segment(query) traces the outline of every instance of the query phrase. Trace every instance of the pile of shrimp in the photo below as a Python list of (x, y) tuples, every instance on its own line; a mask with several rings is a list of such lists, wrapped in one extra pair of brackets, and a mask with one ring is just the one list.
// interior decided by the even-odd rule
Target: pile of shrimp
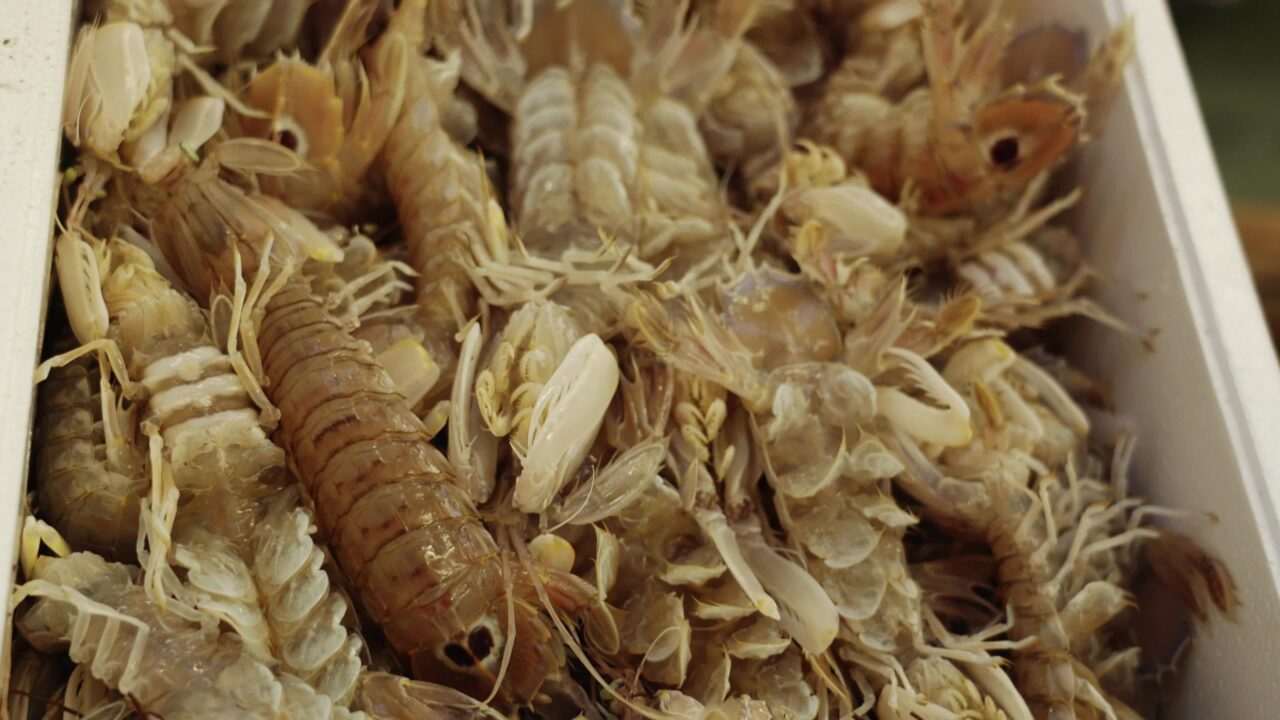
[[(1054, 720), (1139, 717), (1158, 711), (1157, 691), (1199, 623), (1233, 616), (1238, 604), (1229, 570), (1192, 538), (1210, 519), (1148, 504), (1127, 492), (1136, 436), (1106, 404), (1104, 388), (1043, 347), (1061, 347), (1060, 320), (1101, 322), (1141, 352), (1161, 349), (1086, 295), (1094, 273), (1062, 216), (1082, 195), (1055, 173), (1103, 130), (1133, 46), (1129, 25), (1097, 39), (1063, 26), (1025, 26), (1003, 3), (974, 0), (271, 0), (110, 0), (89, 4), (69, 65), (63, 128), (69, 142), (55, 244), (57, 298), (37, 387), (39, 398), (6, 703), (11, 717), (292, 718), (550, 717), (555, 718)], [(1139, 598), (1162, 602), (1157, 643), (1134, 623)]]

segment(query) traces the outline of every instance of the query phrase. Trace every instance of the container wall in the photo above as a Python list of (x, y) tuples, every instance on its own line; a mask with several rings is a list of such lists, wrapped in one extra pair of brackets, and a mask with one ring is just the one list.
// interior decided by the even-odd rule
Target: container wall
[[(0, 568), (6, 568), (7, 579), (1, 584), (7, 599), (15, 570), (16, 550), (26, 484), (33, 403), (33, 380), (42, 334), (49, 285), (52, 215), (58, 183), (61, 101), (70, 38), (71, 3), (66, 0), (0, 0), (0, 247), (5, 255), (0, 261), (0, 348), (5, 352), (0, 367)], [(4, 656), (0, 661), (0, 684), (7, 694), (9, 632), (12, 623), (4, 623)]]
[(1160, 504), (1206, 514), (1177, 524), (1222, 556), (1234, 573), (1244, 605), (1235, 626), (1216, 622), (1193, 646), (1178, 684), (1162, 699), (1162, 718), (1271, 718), (1280, 704), (1280, 685), (1273, 680), (1280, 653), (1273, 625), (1280, 612), (1277, 590), (1277, 492), (1269, 484), (1280, 479), (1277, 425), (1280, 377), (1165, 5), (1154, 0), (1065, 2), (1032, 2), (1044, 14), (1098, 31), (1130, 14), (1137, 20), (1138, 56), (1128, 75), (1128, 87), (1101, 136), (1088, 149), (1076, 172), (1087, 193), (1073, 217), (1091, 263), (1103, 276), (1093, 289), (1099, 300), (1138, 331), (1153, 334), (1150, 350), (1134, 339), (1085, 321), (1073, 325), (1067, 340), (1073, 362), (1105, 382), (1126, 425), (1139, 434), (1133, 490)]

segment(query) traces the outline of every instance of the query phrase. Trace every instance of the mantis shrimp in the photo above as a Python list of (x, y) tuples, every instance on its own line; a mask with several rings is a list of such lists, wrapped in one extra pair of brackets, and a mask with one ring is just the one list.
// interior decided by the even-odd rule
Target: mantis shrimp
[(132, 569), (88, 553), (65, 554), (65, 542), (53, 536), (54, 557), (37, 555), (41, 536), (49, 537), (48, 532), (29, 532), (38, 522), (31, 518), (24, 534), (23, 562), (28, 580), (16, 590), (14, 603), (35, 598), (17, 624), (32, 646), (49, 651), (68, 646), (70, 656), (97, 679), (151, 713), (173, 718), (192, 718), (231, 714), (266, 718), (305, 717), (328, 718), (359, 718), (291, 675), (273, 672), (230, 635), (219, 633), (215, 619), (173, 598), (162, 606), (135, 582)]
[(492, 2), (474, 11), (464, 34), (464, 77), (470, 85), (512, 117), (512, 165), (510, 194), (515, 226), (532, 252), (557, 253), (569, 241), (593, 238), (599, 230), (626, 242), (643, 259), (659, 258), (672, 247), (703, 245), (725, 232), (727, 218), (708, 153), (696, 127), (698, 115), (734, 57), (735, 48), (753, 13), (750, 2), (723, 2), (708, 27), (696, 30), (684, 27), (685, 2), (656, 5), (640, 27), (636, 17), (601, 0), (590, 0), (565, 6), (536, 2), (531, 32), (517, 38), (504, 21), (505, 13)]
[(263, 211), (263, 198), (248, 195), (218, 177), (217, 165), (207, 165), (176, 188), (173, 202), (157, 220), (162, 248), (181, 277), (200, 293), (237, 282), (246, 267), (256, 292), (254, 332), (270, 394), (280, 411), (284, 444), (309, 495), (316, 500), (318, 526), (331, 541), (338, 562), (357, 589), (364, 607), (420, 677), (446, 679), (478, 696), (489, 692), (499, 671), (501, 648), (510, 641), (519, 672), (506, 675), (502, 688), (511, 698), (526, 702), (559, 666), (558, 649), (538, 612), (506, 584), (497, 546), (461, 489), (450, 481), (448, 463), (427, 441), (423, 425), (363, 344), (355, 340), (312, 293), (307, 278), (290, 273), (299, 261), (299, 250), (286, 234), (278, 243), (272, 213)]
[(143, 452), (127, 439), (125, 428), (131, 426), (130, 418), (117, 407), (114, 390), (91, 358), (82, 358), (52, 371), (39, 390), (38, 416), (43, 420), (39, 426), (36, 468), (36, 486), (40, 510), (74, 547), (122, 560), (132, 559), (137, 532), (140, 496), (147, 491), (143, 473), (145, 461)]
[[(268, 520), (283, 513), (279, 486), (284, 474), (284, 452), (266, 436), (265, 427), (273, 411), (241, 355), (229, 355), (214, 344), (204, 313), (157, 272), (144, 251), (120, 239), (98, 241), (81, 228), (87, 204), (101, 178), (92, 168), (68, 220), (72, 229), (59, 238), (57, 262), (71, 324), (86, 344), (45, 364), (41, 371), (73, 375), (76, 365), (61, 369), (54, 366), (89, 350), (120, 359), (115, 366), (122, 384), (143, 401), (139, 418), (150, 449), (131, 462), (119, 428), (102, 427), (108, 464), (98, 473), (111, 483), (132, 482), (135, 519), (138, 495), (145, 494), (147, 589), (161, 594), (169, 557), (183, 568), (197, 608), (226, 619), (260, 658), (270, 658), (277, 649), (284, 655), (284, 666), (308, 681), (316, 680), (338, 702), (350, 701), (361, 642), (339, 625), (348, 610), (342, 596), (329, 592), (327, 577), (310, 555), (311, 540), (288, 533), (253, 547), (263, 505), (275, 495)], [(303, 560), (290, 566), (291, 555), (265, 551), (291, 540)], [(62, 503), (67, 490), (44, 482), (49, 501)], [(71, 424), (87, 442), (93, 441), (93, 429)], [(298, 500), (285, 492), (283, 503), (296, 508)], [(153, 480), (149, 490), (142, 481), (148, 466)], [(61, 466), (54, 464), (48, 474), (53, 483)], [(112, 464), (130, 475), (107, 474)], [(93, 502), (110, 501), (112, 495), (102, 492)], [(59, 424), (51, 424), (52, 439), (59, 438)], [(49, 415), (44, 422), (56, 423), (59, 415)], [(81, 409), (79, 425), (90, 417)], [(251, 573), (257, 573), (261, 582), (255, 587)], [(111, 510), (129, 513), (127, 504)], [(51, 391), (68, 386), (62, 380)], [(104, 523), (93, 532), (113, 527)]]

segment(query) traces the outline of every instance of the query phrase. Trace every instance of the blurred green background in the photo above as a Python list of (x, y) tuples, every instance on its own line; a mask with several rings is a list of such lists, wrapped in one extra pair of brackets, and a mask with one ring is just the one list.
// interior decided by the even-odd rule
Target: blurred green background
[(1233, 2), (1202, 0), (1174, 0), (1171, 5), (1229, 194), (1237, 202), (1280, 202), (1280, 0), (1240, 0)]
[(1169, 0), (1178, 29), (1247, 256), (1271, 330), (1273, 340), (1280, 339), (1280, 0)]

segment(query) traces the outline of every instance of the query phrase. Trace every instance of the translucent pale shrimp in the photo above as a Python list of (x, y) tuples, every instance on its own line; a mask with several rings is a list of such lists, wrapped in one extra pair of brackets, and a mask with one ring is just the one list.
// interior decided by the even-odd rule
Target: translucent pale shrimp
[[(273, 409), (233, 340), (227, 354), (213, 342), (206, 317), (192, 300), (174, 288), (156, 269), (146, 251), (118, 239), (100, 241), (81, 229), (88, 202), (105, 179), (100, 168), (92, 164), (67, 221), (72, 229), (59, 237), (56, 260), (64, 283), (68, 316), (82, 346), (44, 362), (37, 373), (38, 379), (55, 367), (88, 352), (100, 352), (110, 363), (126, 394), (140, 400), (138, 422), (149, 443), (148, 460), (151, 482), (146, 519), (150, 588), (158, 592), (163, 580), (160, 569), (168, 556), (175, 530), (203, 529), (243, 547), (253, 523), (257, 503), (284, 475), (284, 453), (265, 436)], [(186, 496), (183, 524), (174, 527), (180, 493)]]
[(752, 43), (744, 42), (739, 45), (732, 64), (699, 122), (710, 153), (719, 165), (735, 167), (748, 183), (776, 161), (790, 144), (799, 120), (799, 109), (786, 78), (767, 55)]
[(68, 716), (98, 720), (122, 720), (126, 715), (125, 704), (118, 695), (87, 674), (83, 666), (75, 666), (68, 675), (65, 663), (55, 657), (24, 647), (14, 661), (8, 683), (7, 717), (18, 719), (39, 718), (46, 720), (59, 720)]
[[(151, 508), (144, 518), (149, 544), (148, 579), (154, 589), (164, 584), (165, 561), (173, 541), (172, 562), (184, 572), (183, 601), (235, 628), (250, 652), (263, 661), (280, 652), (291, 670), (342, 703), (349, 702), (359, 661), (355, 654), (359, 646), (338, 624), (346, 610), (341, 596), (327, 591), (327, 579), (316, 565), (306, 574), (296, 567), (271, 565), (281, 560), (251, 546), (263, 498), (273, 491), (283, 472), (283, 451), (267, 439), (245, 385), (233, 371), (234, 363), (211, 342), (202, 312), (158, 275), (142, 250), (117, 240), (101, 244), (103, 262), (99, 297), (110, 321), (97, 344), (122, 354), (124, 366), (142, 381), (144, 431), (150, 435)], [(345, 647), (332, 647), (319, 657), (299, 658), (299, 643), (329, 642), (335, 634)], [(100, 327), (82, 316), (93, 315), (67, 301), (69, 312), (82, 328)], [(62, 242), (59, 263), (64, 266), (86, 259)], [(249, 567), (278, 581), (276, 585), (256, 586)], [(304, 535), (290, 548), (307, 557), (312, 544)], [(309, 593), (304, 596), (276, 592), (284, 581)], [(143, 478), (146, 465), (134, 463), (132, 478)], [(176, 490), (188, 496), (179, 510)], [(272, 507), (283, 513), (278, 497)], [(82, 247), (96, 241), (77, 239)], [(326, 607), (321, 613), (307, 602)], [(294, 507), (298, 496), (288, 495)]]
[(828, 88), (831, 106), (840, 106), (865, 98), (868, 102), (854, 111), (819, 113), (810, 131), (811, 138), (836, 146), (849, 163), (866, 171), (874, 188), (889, 198), (898, 198), (908, 182), (915, 187), (920, 213), (934, 215), (956, 212), (1025, 185), (1042, 172), (1059, 164), (1081, 138), (1085, 112), (1082, 97), (1070, 92), (1051, 79), (1028, 86), (992, 89), (1008, 37), (1007, 21), (996, 13), (987, 17), (967, 36), (963, 36), (957, 1), (931, 3), (924, 12), (921, 50), (928, 75), (928, 87), (918, 88), (895, 103), (885, 100), (873, 90), (851, 91), (837, 83)]
[(35, 485), (40, 511), (74, 547), (122, 560), (132, 559), (137, 535), (140, 496), (146, 493), (144, 450), (134, 445), (127, 430), (132, 424), (130, 417), (118, 408), (112, 387), (100, 373), (97, 362), (84, 357), (63, 367), (52, 369), (48, 378), (40, 385), (35, 442)]
[[(271, 408), (241, 356), (225, 354), (211, 339), (207, 321), (197, 305), (160, 275), (145, 252), (120, 240), (101, 241), (67, 235), (61, 239), (60, 261), (79, 257), (67, 247), (69, 243), (99, 244), (95, 253), (102, 258), (100, 293), (110, 321), (102, 337), (82, 337), (82, 348), (46, 362), (43, 370), (77, 354), (102, 348), (123, 358), (123, 382), (135, 381), (146, 402), (140, 419), (144, 431), (151, 439), (153, 487), (161, 473), (160, 458), (171, 465), (176, 490), (189, 494), (194, 502), (186, 511), (194, 525), (206, 526), (220, 535), (240, 541), (247, 537), (256, 502), (283, 473), (284, 453), (267, 438), (259, 406)], [(151, 498), (152, 508), (169, 519), (163, 523), (171, 527), (177, 493)], [(167, 553), (163, 537), (151, 538), (162, 546), (152, 548), (157, 560)], [(68, 306), (69, 316), (85, 312), (84, 307)]]
[(159, 30), (147, 29), (136, 23), (120, 21), (82, 28), (76, 40), (68, 73), (68, 88), (64, 97), (63, 122), (72, 143), (104, 158), (117, 158), (122, 145), (134, 142), (155, 122), (168, 113), (172, 102), (172, 76), (176, 57), (172, 45)]
[(347, 315), (354, 324), (361, 324), (366, 317), (378, 315), (401, 305), (406, 294), (412, 290), (412, 285), (405, 278), (412, 279), (414, 271), (396, 257), (397, 248), (391, 248), (391, 256), (364, 233), (341, 227), (332, 227), (326, 231), (342, 254), (337, 263), (313, 260), (303, 267), (303, 271), (310, 276), (319, 293), (328, 298), (336, 315)]
[(447, 461), (428, 443), (423, 425), (373, 358), (325, 309), (304, 278), (287, 275), (287, 267), (297, 262), (297, 249), (285, 243), (266, 245), (268, 234), (255, 227), (259, 199), (248, 197), (215, 177), (203, 177), (180, 188), (167, 214), (159, 219), (163, 250), (188, 283), (198, 288), (237, 281), (237, 252), (257, 271), (254, 283), (268, 283), (268, 272), (277, 276), (279, 289), (266, 300), (257, 337), (272, 398), (280, 408), (284, 443), (305, 487), (316, 503), (318, 524), (371, 617), (381, 625), (393, 648), (407, 656), (417, 676), (443, 679), (480, 697), (489, 692), (508, 636), (514, 644), (512, 660), (522, 671), (506, 674), (503, 689), (511, 698), (529, 700), (559, 663), (558, 645), (536, 610), (506, 592), (497, 547), (462, 490), (453, 483)]
[(596, 334), (587, 334), (577, 340), (568, 350), (556, 369), (539, 391), (530, 415), (528, 447), (520, 456), (522, 468), (516, 480), (512, 501), (517, 508), (526, 512), (543, 512), (585, 459), (600, 428), (619, 381), (619, 372), (616, 357)]
[[(878, 406), (871, 383), (848, 368), (792, 366), (773, 382), (778, 383), (773, 407), (756, 418), (757, 433), (765, 445), (767, 475), (778, 492), (773, 501), (790, 536), (809, 556), (808, 570), (831, 598), (842, 622), (837, 647), (841, 657), (886, 681), (900, 670), (893, 659), (921, 643), (920, 590), (907, 571), (902, 535), (917, 520), (894, 502), (881, 486), (903, 466), (874, 436), (860, 431), (860, 426), (869, 426)], [(816, 425), (805, 420), (815, 416), (823, 419)]]
[(1032, 470), (1032, 457), (1053, 466), (1061, 464), (1080, 447), (1090, 428), (1087, 416), (1071, 397), (1045, 372), (995, 338), (966, 343), (952, 355), (942, 373), (949, 385), (959, 388), (973, 416), (976, 442), (947, 452), (947, 461), (958, 471), (998, 465), (1021, 477)]
[(686, 3), (654, 4), (642, 27), (634, 16), (603, 0), (566, 4), (537, 2), (531, 32), (516, 38), (496, 2), (474, 12), (464, 35), (464, 74), (469, 84), (513, 116), (511, 194), (515, 224), (532, 251), (557, 253), (576, 238), (595, 236), (597, 228), (634, 246), (643, 259), (658, 257), (673, 245), (706, 240), (724, 232), (726, 215), (708, 153), (697, 129), (697, 119), (711, 92), (732, 61), (737, 39), (752, 14), (750, 2), (726, 3), (707, 27), (694, 30), (685, 26)]
[(786, 154), (776, 172), (762, 179), (754, 190), (757, 196), (782, 194), (775, 231), (797, 262), (803, 262), (821, 248), (827, 264), (843, 261), (865, 261), (866, 256), (874, 256), (878, 259), (891, 258), (907, 239), (908, 221), (902, 210), (885, 200), (859, 175), (850, 172), (842, 159), (832, 148), (802, 140), (797, 148)]
[[(199, 0), (164, 0), (164, 4), (172, 14), (172, 24), (196, 45), (215, 49), (204, 61), (230, 63), (247, 59), (263, 59), (297, 47), (307, 11), (317, 0), (221, 0), (217, 2), (203, 2)], [(133, 5), (138, 0), (113, 0), (114, 5)]]
[(219, 0), (215, 3), (198, 0), (100, 0), (91, 5), (108, 21), (125, 20), (160, 29), (180, 43), (203, 65), (230, 64), (240, 61), (267, 59), (278, 52), (294, 49), (299, 43), (304, 15), (315, 0), (266, 0), (259, 2), (244, 0)]
[[(1015, 691), (999, 693), (999, 698), (1007, 701), (1004, 705), (978, 685), (961, 670), (961, 665), (943, 657), (932, 655), (915, 659), (907, 666), (906, 673), (915, 694), (895, 685), (887, 685), (882, 691), (877, 707), (877, 714), (891, 720), (906, 720), (913, 717), (970, 718), (977, 720), (1031, 720), (1030, 712), (1020, 700)], [(990, 674), (994, 677), (1003, 677), (1002, 671), (995, 669)], [(980, 671), (984, 680), (989, 674)]]
[(1007, 219), (989, 228), (968, 248), (958, 253), (954, 266), (954, 275), (959, 286), (971, 291), (982, 301), (982, 321), (1009, 330), (1041, 326), (1052, 320), (1075, 315), (1086, 317), (1121, 332), (1132, 333), (1130, 328), (1082, 292), (1094, 273), (1080, 258), (1079, 242), (1073, 233), (1063, 228), (1039, 226), (1054, 214), (1073, 204), (1080, 195), (1076, 192), (1033, 213), (1026, 213), (1021, 203)]
[(18, 628), (35, 647), (50, 651), (66, 647), (73, 661), (83, 664), (94, 677), (109, 687), (129, 697), (134, 706), (168, 718), (191, 718), (216, 716), (350, 718), (363, 716), (338, 707), (297, 678), (273, 671), (247, 653), (239, 642), (227, 635), (219, 636), (216, 620), (174, 600), (161, 607), (132, 578), (133, 571), (127, 566), (110, 563), (93, 554), (78, 553), (63, 557), (41, 557), (30, 565), (30, 579), (16, 590), (14, 603), (36, 600), (17, 622)]
[(341, 624), (349, 611), (345, 597), (332, 587), (324, 566), (324, 555), (311, 538), (314, 527), (314, 517), (300, 502), (297, 490), (291, 487), (269, 501), (264, 515), (254, 531), (253, 576), (264, 606), (273, 644), (282, 670), (307, 682), (339, 705), (347, 706), (354, 696), (357, 679), (363, 667), (362, 644), (358, 636)]
[[(244, 115), (258, 114), (207, 73), (194, 59), (202, 53), (175, 25), (169, 5), (159, 0), (117, 0), (104, 4), (102, 23), (83, 26), (73, 49), (63, 107), (63, 125), (69, 139), (75, 145), (123, 169), (133, 171), (147, 184), (155, 184), (193, 165), (197, 150), (220, 129), (225, 105)], [(174, 81), (182, 73), (190, 74), (207, 97), (192, 95), (178, 102), (174, 93)], [(226, 3), (207, 3), (203, 9), (219, 12)]]

